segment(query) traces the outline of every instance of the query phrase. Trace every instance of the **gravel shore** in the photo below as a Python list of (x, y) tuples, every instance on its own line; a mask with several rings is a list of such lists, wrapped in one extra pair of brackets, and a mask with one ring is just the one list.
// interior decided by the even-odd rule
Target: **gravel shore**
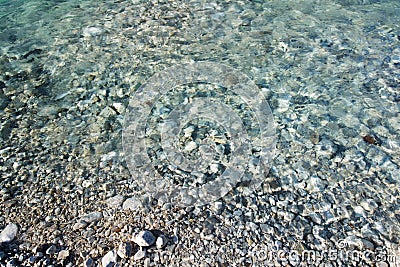
[[(56, 4), (41, 0), (0, 4), (0, 149), (0, 266), (396, 266), (400, 266), (400, 197), (399, 192), (400, 166), (400, 5), (397, 1), (349, 0), (325, 1), (147, 1), (69, 1)], [(203, 206), (182, 208), (146, 196), (144, 188), (130, 173), (124, 155), (122, 135), (124, 117), (134, 93), (153, 75), (173, 65), (197, 61), (209, 61), (228, 65), (248, 76), (265, 94), (275, 121), (277, 146), (268, 176), (255, 192), (240, 183), (224, 197)], [(191, 140), (192, 127), (185, 130), (180, 144), (188, 153), (198, 148), (201, 131)], [(173, 98), (164, 97), (155, 106), (160, 110), (168, 110)], [(208, 174), (220, 174), (220, 165), (212, 165)], [(160, 119), (149, 116), (148, 128)], [(224, 145), (228, 139), (214, 138), (215, 143)], [(147, 153), (157, 155), (157, 150), (150, 147)], [(223, 151), (229, 146), (218, 146)]]

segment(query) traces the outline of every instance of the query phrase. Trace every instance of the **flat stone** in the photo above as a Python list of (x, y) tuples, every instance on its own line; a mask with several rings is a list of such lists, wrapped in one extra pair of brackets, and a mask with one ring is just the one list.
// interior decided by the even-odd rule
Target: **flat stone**
[(114, 250), (110, 251), (105, 255), (103, 256), (102, 261), (102, 267), (111, 267), (115, 265), (117, 261), (117, 255)]
[(122, 202), (123, 204), (124, 198), (122, 195), (117, 195), (112, 197), (107, 200), (107, 204), (108, 206), (114, 208), (112, 207), (117, 207), (121, 206)]
[(55, 245), (51, 245), (46, 251), (46, 254), (51, 255), (57, 253), (57, 249)]
[(139, 232), (135, 237), (134, 235), (133, 241), (141, 247), (145, 247), (153, 245), (155, 242), (155, 238), (152, 232), (146, 230)]
[(73, 229), (75, 230), (83, 228), (87, 226), (87, 224), (98, 221), (103, 217), (101, 212), (92, 212), (81, 216), (78, 220), (78, 222), (74, 224)]
[(142, 207), (142, 203), (137, 198), (133, 197), (126, 199), (123, 204), (122, 208), (125, 210), (137, 210), (141, 208)]
[(5, 243), (10, 242), (14, 239), (17, 234), (18, 230), (18, 226), (17, 225), (13, 223), (9, 223), (3, 230), (0, 234), (0, 243)]
[(59, 252), (57, 258), (59, 260), (63, 260), (67, 258), (68, 256), (69, 258), (69, 250), (62, 250), (60, 251)]
[(83, 222), (90, 223), (95, 222), (101, 219), (102, 217), (102, 213), (100, 212), (92, 212), (87, 214), (86, 214), (81, 217), (80, 220), (81, 221), (85, 221)]
[(136, 252), (134, 256), (134, 260), (138, 260), (143, 259), (146, 255), (146, 251), (141, 248), (142, 249), (140, 249)]
[(84, 37), (91, 37), (101, 35), (103, 32), (103, 30), (97, 27), (86, 27), (84, 28), (82, 33)]

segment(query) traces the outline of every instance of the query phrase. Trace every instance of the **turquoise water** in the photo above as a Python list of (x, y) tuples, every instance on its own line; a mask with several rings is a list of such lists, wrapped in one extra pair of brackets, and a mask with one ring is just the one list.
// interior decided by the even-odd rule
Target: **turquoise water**
[[(133, 94), (154, 74), (176, 64), (198, 61), (209, 61), (228, 65), (247, 75), (265, 94), (274, 116), (277, 138), (276, 154), (264, 190), (272, 195), (281, 190), (296, 193), (296, 203), (320, 203), (330, 195), (336, 196), (335, 205), (350, 207), (349, 218), (334, 214), (334, 223), (317, 222), (336, 229), (337, 236), (357, 235), (372, 239), (362, 231), (364, 226), (379, 221), (385, 230), (374, 230), (381, 240), (379, 244), (387, 248), (398, 245), (400, 230), (399, 198), (400, 168), (400, 2), (364, 0), (266, 1), (88, 1), (0, 1), (0, 118), (1, 186), (5, 191), (2, 206), (6, 211), (7, 201), (21, 201), (31, 190), (35, 199), (43, 199), (42, 192), (56, 190), (65, 203), (85, 203), (85, 209), (95, 208), (98, 202), (117, 194), (131, 194), (142, 187), (133, 181), (124, 160), (121, 135), (126, 109)], [(32, 204), (17, 205), (13, 210), (28, 216), (27, 222), (15, 215), (1, 214), (3, 222), (13, 220), (23, 225), (35, 218), (30, 212)], [(362, 216), (355, 211), (372, 199), (379, 208), (370, 210)], [(322, 214), (327, 210), (316, 209), (300, 212), (304, 217)], [(61, 219), (68, 222), (78, 215), (70, 213)]]

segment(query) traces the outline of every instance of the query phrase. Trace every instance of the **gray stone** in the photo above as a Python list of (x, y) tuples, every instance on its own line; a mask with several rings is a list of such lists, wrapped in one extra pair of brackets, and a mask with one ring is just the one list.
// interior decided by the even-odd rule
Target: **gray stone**
[(57, 249), (55, 245), (51, 245), (46, 251), (46, 254), (51, 255), (57, 253)]
[(30, 258), (29, 256), (28, 262), (32, 264), (36, 262), (38, 258), (37, 256), (31, 256)]
[(179, 243), (179, 239), (178, 236), (174, 235), (173, 237), (172, 235), (172, 242), (175, 244)]
[(93, 212), (86, 214), (81, 217), (80, 220), (81, 221), (83, 221), (87, 223), (90, 223), (98, 221), (102, 218), (102, 213), (100, 212)]
[(11, 242), (15, 237), (17, 235), (18, 229), (17, 225), (13, 223), (9, 223), (3, 230), (0, 234), (0, 243), (2, 243)]
[(124, 197), (121, 195), (117, 195), (112, 197), (107, 200), (107, 205), (112, 208), (115, 207), (120, 207), (124, 200)]
[(85, 37), (92, 37), (100, 35), (103, 33), (103, 30), (97, 27), (85, 27), (82, 32), (82, 35)]
[(267, 224), (260, 224), (260, 228), (263, 233), (271, 234), (275, 234), (275, 229), (271, 226)]
[(145, 247), (153, 245), (155, 242), (155, 238), (152, 232), (146, 230), (139, 232), (135, 237), (134, 235), (133, 241), (141, 247)]
[(8, 121), (6, 122), (2, 125), (0, 125), (0, 138), (4, 140), (7, 140), (9, 137), (11, 133), (12, 129), (12, 124)]
[(174, 236), (172, 236), (172, 241), (175, 245), (176, 244), (179, 242), (179, 236), (178, 238), (179, 230), (178, 228), (174, 228), (173, 230)]
[(90, 223), (99, 221), (102, 217), (103, 217), (101, 212), (91, 212), (80, 217), (80, 218), (77, 223), (74, 224), (73, 228), (74, 230), (81, 229), (85, 227)]
[(133, 197), (126, 199), (123, 204), (123, 209), (126, 210), (128, 209), (133, 210), (137, 210), (141, 208), (142, 207), (142, 203), (137, 198)]
[(213, 210), (217, 213), (218, 213), (218, 214), (222, 212), (224, 207), (222, 202), (218, 201), (217, 200), (214, 204)]
[(101, 263), (102, 261), (102, 267), (111, 267), (115, 265), (117, 261), (117, 255), (114, 250), (110, 251), (105, 255), (103, 257)]

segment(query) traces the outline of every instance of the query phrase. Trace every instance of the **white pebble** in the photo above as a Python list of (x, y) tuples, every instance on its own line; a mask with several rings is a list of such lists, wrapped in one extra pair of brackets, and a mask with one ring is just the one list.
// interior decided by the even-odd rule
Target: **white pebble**
[(190, 152), (197, 148), (197, 144), (193, 141), (189, 141), (191, 142), (187, 142), (189, 143), (186, 145), (184, 150), (187, 152)]
[(167, 239), (164, 235), (162, 235), (158, 237), (156, 241), (156, 246), (158, 249), (162, 249), (166, 245), (168, 240)]
[(63, 260), (67, 258), (68, 256), (69, 258), (69, 250), (62, 250), (60, 251), (59, 252), (57, 258), (59, 260)]
[(142, 203), (136, 198), (135, 197), (131, 197), (131, 198), (126, 199), (123, 204), (123, 206), (122, 206), (124, 210), (130, 209), (131, 210), (137, 210), (141, 208), (142, 207)]
[(146, 251), (141, 248), (142, 249), (140, 249), (136, 252), (134, 256), (134, 260), (139, 260), (145, 257), (146, 255)]
[(210, 165), (210, 169), (211, 173), (217, 173), (218, 171), (218, 164), (214, 164), (216, 163)]
[(103, 31), (99, 28), (95, 27), (87, 27), (83, 29), (83, 36), (86, 37), (96, 36), (102, 34)]
[(103, 255), (102, 262), (102, 267), (110, 267), (114, 266), (117, 260), (117, 255), (114, 250), (110, 251), (104, 256)]
[(0, 234), (0, 243), (11, 242), (15, 237), (17, 235), (18, 229), (17, 225), (13, 223), (9, 223), (3, 230)]
[(147, 231), (143, 231), (139, 232), (135, 237), (134, 235), (133, 241), (141, 247), (145, 247), (153, 245), (155, 242), (155, 238), (153, 234), (149, 231), (145, 230)]

